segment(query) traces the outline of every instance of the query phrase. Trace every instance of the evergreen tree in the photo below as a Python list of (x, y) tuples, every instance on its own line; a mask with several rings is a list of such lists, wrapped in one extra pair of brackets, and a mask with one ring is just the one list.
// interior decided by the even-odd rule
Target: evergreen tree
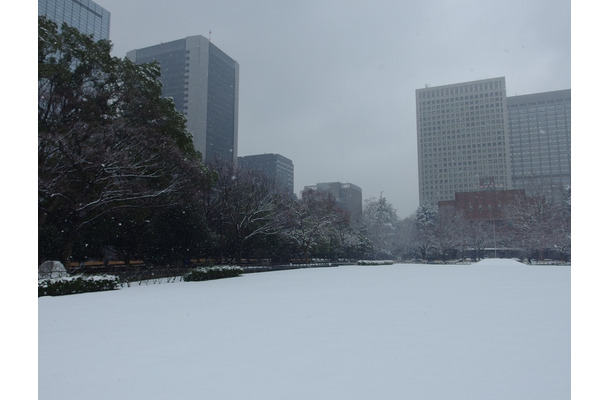
[(395, 258), (394, 249), (394, 237), (395, 237), (399, 220), (395, 210), (385, 197), (380, 195), (379, 199), (366, 199), (363, 211), (363, 219), (366, 229), (368, 238), (372, 246), (369, 257), (373, 259), (391, 259)]
[(59, 30), (56, 23), (39, 16), (38, 75), (39, 238), (39, 258), (54, 257), (65, 263), (69, 261), (74, 244), (86, 227), (98, 219), (123, 209), (165, 207), (185, 202), (194, 191), (210, 183), (213, 176), (201, 165), (201, 157), (194, 149), (191, 136), (186, 128), (185, 117), (176, 110), (171, 99), (162, 98), (159, 67), (155, 64), (136, 65), (127, 59), (119, 59), (110, 55), (112, 44), (105, 39), (95, 42), (92, 38), (65, 24)]
[(435, 229), (437, 222), (438, 210), (432, 206), (424, 204), (419, 207), (418, 208), (415, 215), (415, 234), (412, 243), (415, 247), (421, 259), (427, 261), (431, 257), (431, 252), (435, 247)]

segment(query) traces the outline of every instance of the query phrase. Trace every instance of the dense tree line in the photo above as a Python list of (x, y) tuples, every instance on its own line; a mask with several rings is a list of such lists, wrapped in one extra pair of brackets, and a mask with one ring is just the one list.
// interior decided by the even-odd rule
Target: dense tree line
[(196, 258), (239, 259), (243, 258), (304, 259), (335, 253), (338, 257), (354, 247), (347, 217), (330, 197), (315, 193), (305, 194), (300, 201), (280, 192), (259, 173), (237, 170), (234, 166), (215, 162), (204, 165), (187, 129), (184, 115), (177, 112), (171, 99), (162, 97), (159, 66), (155, 63), (141, 65), (111, 56), (111, 41), (96, 41), (65, 24), (60, 28), (54, 23), (40, 16), (38, 55), (38, 116), (39, 260), (58, 259), (65, 263), (74, 260), (118, 258), (124, 260), (144, 259), (153, 264), (173, 264)]
[[(537, 185), (516, 203), (506, 207), (498, 219), (470, 220), (451, 208), (439, 208), (426, 205), (421, 205), (413, 215), (400, 221), (392, 217), (391, 210), (386, 213), (388, 220), (393, 221), (385, 231), (394, 233), (388, 237), (385, 233), (383, 241), (377, 230), (369, 228), (368, 232), (373, 242), (383, 244), (373, 246), (377, 253), (371, 252), (375, 256), (386, 255), (395, 260), (444, 261), (468, 258), (479, 259), (492, 256), (505, 257), (515, 257), (525, 260), (552, 258), (558, 260), (569, 261), (571, 249), (571, 212), (570, 189), (546, 191), (543, 185)], [(386, 201), (381, 198), (377, 201), (373, 201), (364, 209), (378, 208)], [(365, 211), (365, 221), (378, 221)]]
[(570, 246), (569, 199), (559, 204), (539, 196), (510, 210), (510, 222), (501, 229), (484, 221), (470, 222), (457, 215), (426, 206), (421, 206), (413, 216), (400, 220), (391, 204), (383, 196), (365, 201), (362, 217), (354, 221), (329, 194), (311, 190), (304, 192), (300, 199), (282, 192), (258, 172), (243, 170), (218, 161), (204, 164), (200, 155), (194, 148), (184, 115), (176, 111), (172, 100), (161, 96), (160, 70), (157, 63), (137, 65), (129, 60), (110, 56), (111, 41), (97, 41), (64, 24), (61, 28), (40, 16), (38, 56), (38, 126), (39, 260), (57, 259), (63, 262), (106, 259), (145, 260), (148, 265), (179, 265), (201, 258), (238, 262), (243, 259), (265, 259), (280, 263), (318, 259), (337, 260), (345, 259), (444, 260), (464, 256), (467, 250), (476, 258), (494, 244), (522, 248), (526, 257), (553, 249), (567, 255)]

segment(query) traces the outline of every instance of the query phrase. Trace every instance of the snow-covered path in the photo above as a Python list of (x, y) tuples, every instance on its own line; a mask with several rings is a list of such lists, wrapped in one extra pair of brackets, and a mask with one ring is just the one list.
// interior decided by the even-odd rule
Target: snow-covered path
[(509, 261), (491, 260), (477, 264), (461, 266), (396, 265), (392, 266), (323, 268), (252, 274), (225, 280), (135, 286), (117, 291), (39, 298), (39, 399), (467, 399), (570, 399), (570, 267), (530, 267)]

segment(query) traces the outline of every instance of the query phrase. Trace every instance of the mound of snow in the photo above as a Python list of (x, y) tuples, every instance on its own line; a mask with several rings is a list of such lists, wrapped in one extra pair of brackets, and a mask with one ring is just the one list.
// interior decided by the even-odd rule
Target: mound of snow
[(39, 267), (38, 271), (39, 279), (49, 279), (67, 277), (68, 275), (67, 271), (63, 264), (59, 261), (44, 261)]
[(475, 265), (480, 266), (488, 266), (492, 267), (501, 266), (524, 266), (525, 264), (513, 259), (508, 259), (493, 258), (489, 259), (484, 259), (476, 263)]

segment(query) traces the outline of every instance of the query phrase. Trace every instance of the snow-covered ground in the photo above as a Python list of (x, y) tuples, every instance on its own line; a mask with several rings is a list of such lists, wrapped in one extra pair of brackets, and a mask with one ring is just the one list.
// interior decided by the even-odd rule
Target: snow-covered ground
[(126, 287), (117, 291), (39, 298), (39, 399), (279, 399), (302, 400), (321, 399), (495, 399), (570, 399), (570, 267), (546, 266), (527, 266), (508, 260), (487, 260), (473, 265), (427, 265), (353, 266), (247, 274), (237, 278), (200, 282), (185, 282)]

